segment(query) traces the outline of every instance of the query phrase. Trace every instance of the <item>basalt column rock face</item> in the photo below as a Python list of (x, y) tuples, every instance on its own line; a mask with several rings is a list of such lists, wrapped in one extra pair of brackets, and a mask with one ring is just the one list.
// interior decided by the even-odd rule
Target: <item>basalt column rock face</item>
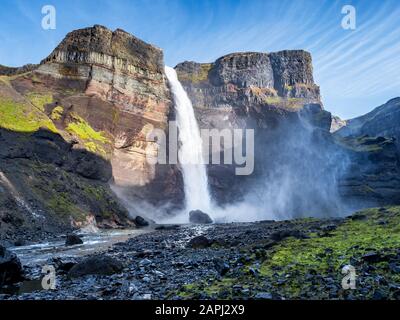
[(271, 54), (254, 52), (229, 54), (218, 59), (213, 63), (202, 64), (193, 62), (184, 62), (176, 66), (179, 78), (187, 90), (195, 108), (213, 108), (236, 107), (244, 109), (255, 104), (276, 106), (282, 109), (291, 110), (300, 108), (306, 103), (320, 103), (319, 87), (315, 84), (313, 78), (311, 57), (309, 52), (300, 51), (283, 51)]

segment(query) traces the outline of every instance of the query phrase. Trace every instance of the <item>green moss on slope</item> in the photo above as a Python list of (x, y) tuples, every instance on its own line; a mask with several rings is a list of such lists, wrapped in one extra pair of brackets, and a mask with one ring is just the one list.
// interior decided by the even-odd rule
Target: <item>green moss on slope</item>
[(50, 118), (55, 121), (57, 121), (61, 119), (64, 111), (64, 108), (62, 106), (58, 106), (54, 108), (51, 113)]
[(113, 197), (111, 193), (104, 185), (65, 171), (51, 164), (46, 164), (38, 162), (31, 162), (25, 161), (20, 170), (22, 171), (21, 179), (23, 179), (25, 186), (32, 190), (34, 198), (38, 200), (57, 218), (67, 222), (72, 218), (76, 222), (84, 221), (90, 215), (95, 215), (104, 219), (110, 218), (114, 215), (120, 214), (120, 207)]
[(58, 132), (54, 125), (52, 121), (45, 115), (38, 110), (34, 110), (29, 106), (23, 103), (17, 103), (13, 101), (8, 99), (0, 98), (0, 127), (10, 130), (18, 132), (34, 132), (41, 128), (46, 128), (54, 132)]
[(379, 137), (359, 136), (361, 137), (336, 137), (337, 142), (346, 148), (358, 152), (380, 152), (389, 144), (393, 143), (392, 139), (386, 139)]
[(105, 136), (103, 132), (97, 131), (92, 128), (88, 122), (87, 122), (81, 117), (75, 113), (71, 113), (72, 121), (68, 125), (66, 130), (70, 133), (74, 135), (81, 140), (86, 149), (91, 152), (101, 154), (99, 155), (105, 156), (106, 152), (104, 148), (104, 144), (110, 143), (109, 139)]
[(32, 92), (27, 95), (28, 100), (36, 107), (41, 111), (44, 111), (47, 104), (51, 104), (53, 102), (53, 98), (52, 94), (48, 93), (40, 93)]
[[(291, 297), (297, 297), (305, 287), (307, 275), (311, 272), (317, 275), (340, 274), (341, 268), (347, 264), (355, 264), (351, 260), (360, 261), (361, 256), (371, 251), (382, 252), (386, 255), (393, 253), (400, 247), (400, 207), (392, 207), (383, 213), (377, 209), (364, 210), (361, 214), (367, 218), (360, 220), (348, 220), (328, 237), (321, 237), (315, 234), (309, 239), (287, 239), (275, 248), (270, 259), (266, 260), (261, 269), (261, 274), (269, 278), (273, 277), (277, 278), (295, 274), (298, 276), (290, 276), (282, 286), (282, 292)], [(396, 276), (387, 272), (385, 265), (377, 266), (376, 274), (385, 274), (388, 278)], [(381, 225), (379, 219), (384, 219), (388, 222)]]
[(73, 119), (73, 121), (72, 122), (68, 124), (67, 129), (70, 133), (77, 135), (80, 139), (85, 140), (92, 140), (97, 141), (102, 143), (106, 143), (110, 141), (105, 137), (103, 132), (99, 132), (94, 130), (85, 120), (73, 112), (71, 115)]
[[(267, 286), (273, 292), (279, 296), (289, 299), (307, 298), (326, 299), (338, 298), (343, 299), (350, 295), (365, 299), (371, 298), (377, 290), (383, 290), (388, 298), (394, 297), (395, 291), (391, 291), (380, 283), (400, 283), (400, 274), (389, 267), (390, 259), (397, 256), (400, 245), (400, 207), (389, 207), (385, 208), (364, 210), (347, 219), (335, 229), (326, 234), (310, 232), (307, 239), (288, 238), (279, 242), (270, 249), (264, 251), (263, 255), (254, 254), (254, 247), (244, 248), (243, 251), (248, 260), (239, 271), (233, 274), (227, 274), (224, 278), (197, 282), (184, 286), (177, 294), (183, 298), (193, 298), (205, 293), (208, 297), (226, 298), (239, 297), (233, 290), (233, 285), (241, 285), (243, 289), (258, 290)], [(341, 282), (343, 278), (342, 267), (349, 264), (356, 267), (358, 290), (343, 291), (341, 287)], [(369, 252), (373, 252), (381, 259), (372, 263), (365, 262), (363, 258)], [(252, 276), (248, 269), (256, 262), (260, 263), (258, 276)]]

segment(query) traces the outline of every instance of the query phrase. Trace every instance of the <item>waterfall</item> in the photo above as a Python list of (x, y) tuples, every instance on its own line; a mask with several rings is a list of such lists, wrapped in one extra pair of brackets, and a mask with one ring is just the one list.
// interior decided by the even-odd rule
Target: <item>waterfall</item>
[(203, 159), (202, 148), (202, 141), (199, 128), (195, 116), (192, 104), (187, 94), (178, 79), (176, 72), (173, 68), (165, 66), (165, 72), (168, 79), (173, 96), (176, 113), (176, 119), (179, 132), (179, 139), (180, 145), (178, 155), (178, 160), (182, 167), (186, 202), (186, 209), (188, 212), (192, 210), (201, 210), (210, 214), (211, 204), (211, 200), (208, 187), (208, 180), (206, 170)]

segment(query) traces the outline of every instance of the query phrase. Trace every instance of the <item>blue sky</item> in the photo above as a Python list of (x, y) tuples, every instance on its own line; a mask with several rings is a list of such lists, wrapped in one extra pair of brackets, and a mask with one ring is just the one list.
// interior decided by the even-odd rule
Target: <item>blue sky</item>
[[(49, 54), (68, 31), (100, 23), (112, 29), (121, 28), (164, 50), (166, 64), (173, 66), (184, 60), (208, 62), (228, 53), (240, 51), (259, 51), (268, 52), (286, 49), (306, 49), (313, 55), (315, 80), (320, 85), (325, 108), (345, 119), (366, 113), (375, 107), (400, 94), (400, 0), (339, 0), (165, 0), (71, 0), (67, 1), (49, 0), (0, 0), (0, 64), (14, 66), (38, 62)], [(48, 4), (54, 5), (57, 11), (57, 30), (43, 30), (41, 26), (42, 15), (41, 7)], [(345, 30), (341, 27), (342, 7), (349, 4), (356, 8), (357, 25), (355, 30)]]

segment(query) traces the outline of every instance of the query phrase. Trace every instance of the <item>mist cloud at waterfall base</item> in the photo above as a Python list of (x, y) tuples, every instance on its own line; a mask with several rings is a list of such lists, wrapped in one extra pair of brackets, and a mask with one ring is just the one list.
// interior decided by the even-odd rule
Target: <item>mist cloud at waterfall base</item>
[(349, 170), (350, 160), (348, 153), (335, 142), (329, 131), (313, 126), (310, 119), (305, 113), (301, 113), (283, 121), (273, 130), (264, 131), (260, 129), (256, 135), (255, 156), (256, 169), (251, 177), (244, 178), (239, 184), (247, 191), (243, 194), (237, 195), (238, 201), (233, 201), (222, 206), (214, 205), (211, 212), (207, 212), (215, 222), (247, 222), (265, 220), (284, 220), (308, 217), (325, 218), (346, 216), (354, 210), (343, 198), (340, 193), (340, 186)]
[[(342, 180), (349, 170), (350, 160), (347, 153), (333, 141), (332, 136), (327, 132), (310, 126), (307, 119), (300, 118), (293, 121), (286, 122), (267, 135), (261, 132), (257, 134), (258, 140), (255, 146), (256, 155), (255, 162), (256, 166), (255, 171), (251, 176), (239, 178), (246, 192), (236, 197), (234, 186), (228, 186), (226, 192), (232, 192), (234, 200), (223, 204), (218, 203), (214, 196), (209, 210), (205, 211), (216, 223), (237, 222), (248, 222), (266, 220), (286, 220), (307, 217), (325, 218), (346, 216), (352, 212), (354, 208), (350, 207), (340, 196), (339, 187)], [(123, 192), (114, 187), (114, 192), (123, 199), (130, 212), (132, 217), (139, 215), (159, 223), (177, 223), (184, 224), (189, 223), (189, 209), (177, 210), (167, 203), (160, 206), (155, 206), (144, 200), (128, 200)]]
[(307, 217), (325, 218), (346, 216), (353, 210), (340, 194), (340, 186), (349, 169), (350, 161), (348, 153), (336, 143), (328, 131), (313, 126), (304, 114), (300, 113), (295, 117), (282, 122), (276, 129), (265, 132), (258, 132), (255, 154), (256, 170), (248, 183), (244, 182), (246, 190), (242, 200), (226, 205), (222, 208), (216, 208), (211, 216), (217, 221), (224, 222), (236, 221), (283, 220)]

